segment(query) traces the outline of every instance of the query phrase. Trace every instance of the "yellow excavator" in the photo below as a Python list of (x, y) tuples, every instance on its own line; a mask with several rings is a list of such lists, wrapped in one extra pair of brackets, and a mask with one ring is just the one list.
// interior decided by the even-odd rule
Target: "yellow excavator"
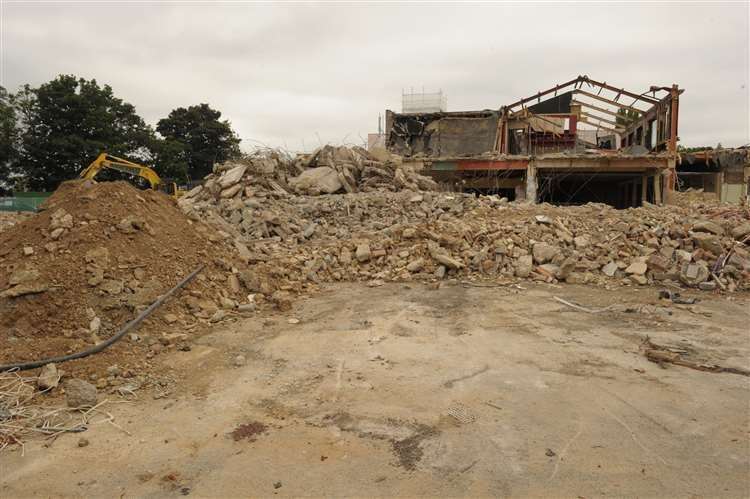
[(90, 165), (81, 172), (80, 178), (85, 179), (94, 179), (99, 172), (103, 169), (109, 169), (125, 173), (142, 178), (147, 181), (151, 188), (165, 193), (178, 198), (186, 192), (178, 188), (175, 182), (162, 180), (154, 170), (149, 167), (141, 165), (125, 159), (110, 155), (106, 153), (101, 153)]

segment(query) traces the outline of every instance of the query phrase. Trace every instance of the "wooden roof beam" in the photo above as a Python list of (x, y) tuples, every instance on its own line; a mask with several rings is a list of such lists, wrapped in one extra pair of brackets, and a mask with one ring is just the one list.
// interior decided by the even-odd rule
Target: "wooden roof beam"
[(587, 118), (597, 119), (598, 120), (605, 123), (612, 125), (616, 128), (621, 128), (624, 132), (625, 128), (626, 127), (614, 121), (611, 121), (582, 111), (581, 115), (586, 117)]
[(580, 122), (588, 124), (594, 126), (598, 129), (605, 130), (613, 133), (620, 134), (621, 134), (621, 131), (619, 130), (603, 126), (599, 125), (601, 124), (595, 123), (590, 121), (585, 118), (582, 118), (578, 120)]
[(619, 115), (615, 112), (604, 108), (598, 107), (588, 103), (577, 101), (571, 101), (572, 106), (573, 105), (578, 105), (600, 112), (614, 116), (618, 116)]
[(633, 107), (618, 103), (618, 102), (579, 89), (573, 92), (607, 103), (622, 108), (628, 109), (636, 112), (642, 115), (647, 112)]
[(587, 82), (592, 84), (606, 89), (618, 93), (618, 95), (625, 95), (638, 100), (652, 104), (656, 104), (659, 102), (657, 99), (649, 97), (644, 95), (640, 95), (621, 89), (609, 85), (605, 82), (600, 82), (593, 80), (587, 78)]
[(579, 82), (586, 81), (588, 78), (580, 76), (563, 84), (557, 85), (545, 91), (541, 91), (534, 95), (517, 101), (509, 105), (505, 106), (509, 110), (515, 107), (540, 98), (551, 93), (554, 93), (561, 89), (571, 85)]

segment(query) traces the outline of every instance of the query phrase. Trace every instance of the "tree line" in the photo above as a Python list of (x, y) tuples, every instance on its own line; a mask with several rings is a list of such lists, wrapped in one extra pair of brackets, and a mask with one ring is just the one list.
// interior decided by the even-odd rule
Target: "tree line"
[(200, 179), (211, 171), (214, 163), (240, 156), (240, 140), (227, 120), (221, 120), (221, 113), (205, 103), (174, 109), (153, 128), (138, 115), (134, 106), (115, 96), (110, 85), (99, 85), (95, 79), (88, 80), (71, 75), (61, 75), (35, 89), (26, 84), (12, 94), (0, 85), (0, 186), (17, 190), (53, 190), (63, 181), (73, 178), (101, 152), (123, 157), (153, 167), (161, 177), (174, 179), (179, 182)]

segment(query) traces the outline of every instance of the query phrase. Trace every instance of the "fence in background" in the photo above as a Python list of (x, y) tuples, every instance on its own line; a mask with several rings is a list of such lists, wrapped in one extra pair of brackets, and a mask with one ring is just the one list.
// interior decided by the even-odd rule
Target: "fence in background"
[(0, 197), (0, 211), (30, 212), (34, 212), (38, 211), (38, 207), (48, 198), (51, 193), (37, 192), (32, 193), (18, 193), (14, 196), (10, 197)]

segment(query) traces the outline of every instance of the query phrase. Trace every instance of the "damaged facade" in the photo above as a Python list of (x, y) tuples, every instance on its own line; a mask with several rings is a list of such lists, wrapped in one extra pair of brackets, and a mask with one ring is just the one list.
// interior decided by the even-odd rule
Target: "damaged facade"
[(700, 189), (707, 193), (713, 193), (718, 200), (725, 202), (738, 202), (747, 198), (750, 191), (750, 148), (746, 147), (727, 149), (711, 149), (680, 154), (677, 168), (678, 190)]
[(495, 192), (513, 199), (523, 199), (560, 204), (578, 204), (588, 202), (602, 202), (617, 207), (639, 206), (643, 201), (661, 203), (676, 184), (679, 96), (684, 91), (676, 85), (669, 87), (651, 87), (644, 93), (635, 93), (590, 79), (585, 75), (495, 110), (428, 113), (396, 113), (386, 110), (386, 145), (389, 150), (415, 162), (438, 181), (457, 190)]

